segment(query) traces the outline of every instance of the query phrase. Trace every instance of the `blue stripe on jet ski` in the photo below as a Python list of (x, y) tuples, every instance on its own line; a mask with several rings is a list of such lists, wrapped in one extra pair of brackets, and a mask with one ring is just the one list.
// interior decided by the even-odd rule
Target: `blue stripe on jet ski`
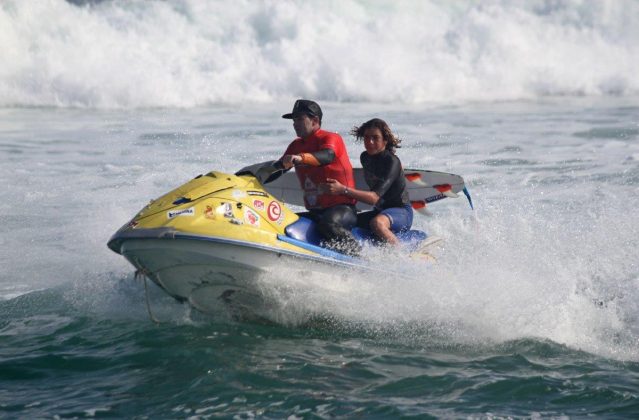
[(307, 242), (297, 240), (284, 235), (278, 234), (277, 238), (282, 241), (299, 247), (310, 251), (315, 252), (323, 256), (335, 259), (342, 261), (346, 261), (351, 262), (358, 260), (357, 259), (340, 253), (307, 243)]
[[(245, 246), (262, 249), (274, 252), (314, 259), (320, 257), (315, 257), (304, 254), (295, 253), (295, 252), (248, 242), (225, 238), (213, 237), (179, 233), (175, 232), (174, 237), (176, 239), (193, 239), (197, 240), (231, 244)], [(278, 234), (277, 237), (280, 241), (286, 242), (304, 249), (315, 252), (321, 256), (333, 259), (338, 261), (356, 263), (361, 260), (337, 252), (309, 244), (305, 242), (296, 240), (283, 235)]]

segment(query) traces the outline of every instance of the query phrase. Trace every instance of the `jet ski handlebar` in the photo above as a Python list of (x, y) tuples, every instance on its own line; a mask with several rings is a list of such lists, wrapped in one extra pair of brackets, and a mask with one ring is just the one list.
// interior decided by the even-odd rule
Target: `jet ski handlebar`
[(251, 175), (258, 179), (263, 185), (273, 181), (281, 176), (286, 171), (280, 166), (276, 164), (280, 161), (272, 160), (269, 161), (258, 163), (244, 167), (235, 173), (236, 176)]

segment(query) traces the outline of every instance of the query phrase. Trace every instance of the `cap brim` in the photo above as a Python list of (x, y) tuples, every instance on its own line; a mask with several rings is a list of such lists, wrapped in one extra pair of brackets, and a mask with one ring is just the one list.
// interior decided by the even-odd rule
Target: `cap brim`
[(309, 112), (297, 112), (295, 113), (290, 113), (282, 115), (282, 118), (287, 119), (292, 119), (296, 117), (296, 116), (305, 115), (309, 116), (310, 117), (317, 117), (317, 115), (313, 113)]

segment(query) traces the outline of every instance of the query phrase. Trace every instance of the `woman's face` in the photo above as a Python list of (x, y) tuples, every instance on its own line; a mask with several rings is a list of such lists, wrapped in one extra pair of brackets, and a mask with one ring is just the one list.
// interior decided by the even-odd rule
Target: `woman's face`
[(364, 144), (366, 151), (369, 155), (375, 155), (385, 150), (387, 143), (384, 139), (381, 130), (377, 128), (370, 128), (365, 130), (364, 135)]

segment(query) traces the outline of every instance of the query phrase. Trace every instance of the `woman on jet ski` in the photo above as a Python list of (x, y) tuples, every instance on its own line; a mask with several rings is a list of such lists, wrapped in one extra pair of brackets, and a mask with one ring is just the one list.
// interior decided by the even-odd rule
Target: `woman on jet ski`
[(335, 179), (328, 178), (324, 187), (329, 194), (336, 195), (345, 195), (367, 204), (374, 206), (374, 210), (358, 214), (358, 226), (369, 229), (382, 241), (394, 245), (398, 245), (399, 241), (395, 234), (410, 229), (413, 221), (413, 212), (410, 202), (403, 169), (400, 161), (395, 152), (401, 141), (391, 130), (386, 122), (378, 118), (374, 118), (355, 128), (350, 132), (356, 139), (364, 142), (365, 151), (359, 156), (365, 175), (365, 180), (371, 191), (360, 190), (345, 186)]

